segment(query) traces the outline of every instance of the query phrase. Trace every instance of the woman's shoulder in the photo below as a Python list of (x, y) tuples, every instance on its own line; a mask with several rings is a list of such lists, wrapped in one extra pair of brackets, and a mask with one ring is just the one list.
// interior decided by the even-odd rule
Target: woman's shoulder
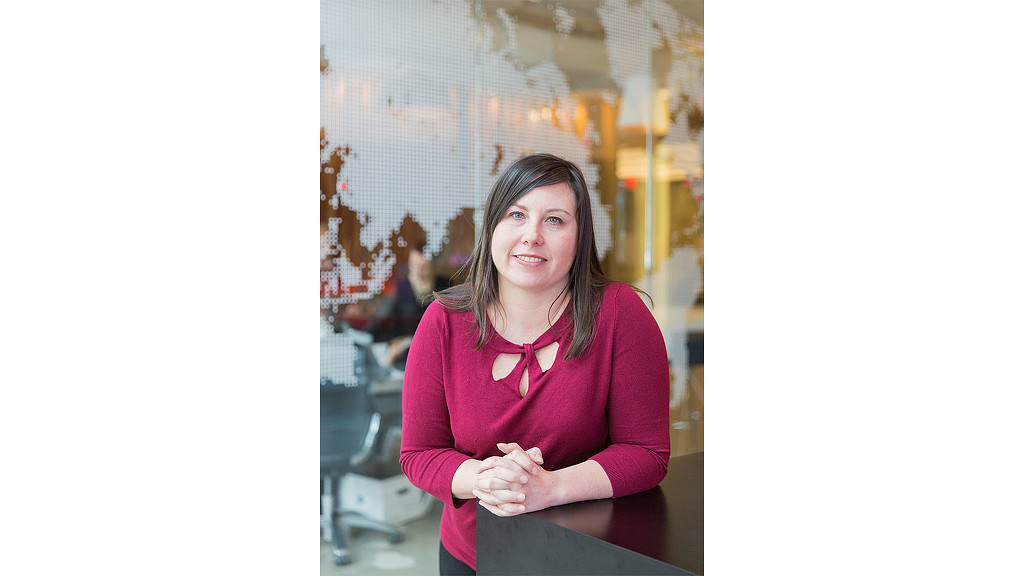
[(462, 311), (446, 305), (438, 298), (433, 298), (428, 304), (424, 312), (420, 322), (427, 321), (434, 322), (449, 326), (459, 322), (472, 321), (472, 312), (466, 311)]
[(640, 297), (633, 286), (623, 282), (611, 281), (604, 288), (603, 303), (612, 303), (612, 305), (620, 305), (626, 303), (640, 302)]
[(428, 303), (422, 317), (421, 322), (425, 320), (430, 319), (444, 322), (448, 321), (451, 314), (457, 313), (457, 311), (452, 310), (442, 304), (443, 303), (436, 298), (432, 298)]
[(604, 301), (599, 312), (601, 330), (608, 334), (621, 334), (626, 339), (645, 338), (654, 336), (661, 337), (661, 332), (652, 310), (647, 304), (649, 296), (643, 296), (630, 284), (619, 282), (613, 282), (605, 287)]
[(441, 301), (434, 299), (428, 305), (416, 330), (416, 334), (423, 338), (435, 339), (439, 342), (443, 342), (460, 349), (475, 340), (477, 332), (474, 328), (474, 317), (472, 312), (453, 309), (443, 305)]
[(646, 302), (632, 285), (622, 282), (612, 281), (605, 287), (601, 307), (601, 312), (613, 316), (627, 319), (635, 318), (637, 314), (652, 314)]
[(615, 281), (609, 281), (605, 288), (605, 292), (606, 298), (609, 293), (614, 295), (623, 290), (632, 291), (632, 286), (623, 282)]

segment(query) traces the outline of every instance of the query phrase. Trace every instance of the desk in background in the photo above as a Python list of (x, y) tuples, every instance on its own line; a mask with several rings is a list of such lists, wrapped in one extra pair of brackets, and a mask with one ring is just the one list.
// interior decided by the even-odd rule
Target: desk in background
[(613, 575), (634, 574), (657, 575), (682, 574), (703, 575), (703, 452), (670, 458), (667, 476), (657, 488), (627, 497), (579, 502), (512, 517), (497, 517), (477, 503), (477, 575), (482, 576), (509, 575)]

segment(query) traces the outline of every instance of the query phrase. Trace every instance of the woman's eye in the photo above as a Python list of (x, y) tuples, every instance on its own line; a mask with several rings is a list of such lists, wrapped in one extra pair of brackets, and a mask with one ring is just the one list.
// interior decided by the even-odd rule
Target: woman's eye
[(514, 218), (515, 219), (520, 219), (525, 217), (525, 216), (522, 212), (516, 211), (514, 211), (510, 213), (510, 217)]
[(547, 221), (554, 224), (558, 224), (562, 223), (562, 219), (557, 217), (552, 216), (547, 218)]

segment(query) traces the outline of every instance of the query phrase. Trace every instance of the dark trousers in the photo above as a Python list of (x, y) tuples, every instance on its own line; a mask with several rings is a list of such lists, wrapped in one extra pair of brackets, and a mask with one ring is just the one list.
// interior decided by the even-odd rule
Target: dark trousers
[(459, 560), (449, 553), (441, 542), (439, 545), (439, 572), (440, 576), (475, 576), (476, 572), (471, 567)]

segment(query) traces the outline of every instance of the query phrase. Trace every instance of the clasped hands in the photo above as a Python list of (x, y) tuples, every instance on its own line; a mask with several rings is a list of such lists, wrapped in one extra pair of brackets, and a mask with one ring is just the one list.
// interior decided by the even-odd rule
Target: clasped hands
[(546, 508), (551, 505), (555, 487), (553, 473), (541, 467), (543, 463), (543, 457), (539, 448), (535, 447), (525, 450), (515, 442), (511, 443), (498, 443), (497, 447), (506, 455), (490, 457), (480, 462), (475, 471), (477, 477), (474, 481), (473, 494), (484, 507), (494, 514), (500, 516), (510, 516)]

